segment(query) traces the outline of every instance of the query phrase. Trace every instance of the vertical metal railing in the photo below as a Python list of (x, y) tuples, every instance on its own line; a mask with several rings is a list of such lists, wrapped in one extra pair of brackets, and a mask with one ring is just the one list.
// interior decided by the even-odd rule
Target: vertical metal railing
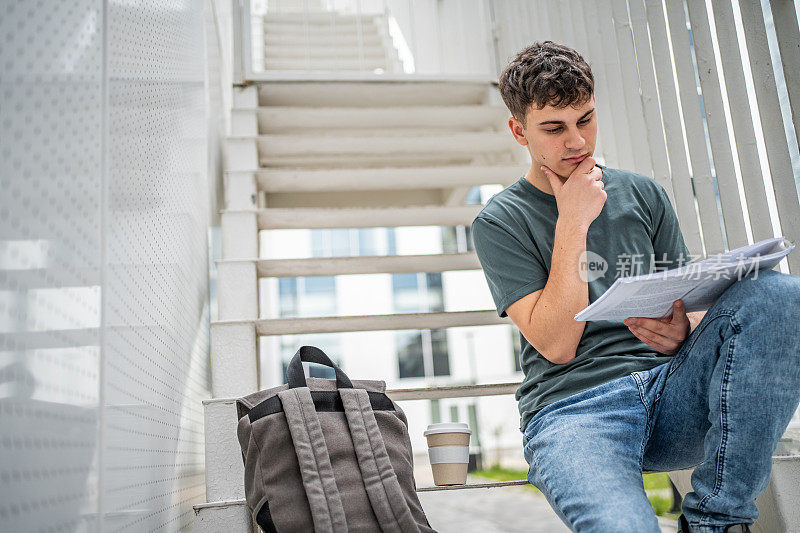
[(717, 180), (718, 190), (724, 216), (724, 226), (728, 249), (746, 245), (752, 236), (745, 222), (744, 210), (728, 132), (729, 125), (724, 106), (724, 98), (722, 92), (708, 14), (706, 10), (705, 1), (688, 0), (688, 6), (698, 74), (702, 93), (710, 145), (713, 153), (714, 174)]
[(757, 241), (773, 236), (774, 231), (770, 215), (769, 203), (758, 152), (754, 116), (750, 110), (746, 76), (738, 39), (733, 7), (730, 2), (723, 2), (714, 7), (714, 16), (718, 45), (729, 108), (737, 112), (730, 113), (735, 142), (733, 147), (738, 158), (739, 170), (742, 181), (753, 239)]
[[(741, 0), (739, 4), (746, 46), (748, 51), (753, 79), (758, 81), (754, 85), (757, 107), (760, 118), (769, 172), (774, 193), (778, 218), (782, 233), (794, 242), (800, 242), (800, 209), (796, 181), (790, 157), (791, 148), (783, 127), (783, 120), (777, 87), (772, 65), (763, 13), (759, 4)], [(787, 257), (792, 272), (800, 274), (800, 257), (791, 255)], [(792, 91), (798, 90), (792, 86)]]
[[(694, 194), (691, 181), (691, 171), (685, 145), (678, 91), (673, 73), (674, 69), (669, 37), (662, 0), (644, 0), (647, 22), (652, 49), (652, 53), (658, 93), (655, 97), (659, 100), (662, 117), (662, 124), (665, 134), (676, 209), (686, 244), (692, 254), (703, 254), (703, 238), (699, 219), (695, 205)], [(642, 33), (646, 27), (640, 27)]]
[(673, 204), (676, 204), (675, 192), (673, 186), (670, 171), (666, 140), (661, 122), (661, 114), (658, 97), (657, 84), (647, 25), (647, 16), (643, 1), (629, 2), (629, 8), (634, 46), (634, 50), (642, 94), (643, 113), (646, 126), (647, 136), (653, 167), (653, 178), (665, 188)]
[[(792, 157), (800, 158), (797, 144), (800, 98), (800, 56), (794, 52), (800, 39), (795, 2), (772, 0), (766, 5), (748, 0), (670, 2), (663, 0), (566, 0), (570, 10), (563, 9), (564, 3), (545, 0), (518, 2), (492, 0), (490, 9), (497, 27), (497, 56), (502, 64), (527, 45), (548, 39), (571, 46), (581, 52), (593, 68), (598, 115), (601, 119), (596, 153), (612, 166), (634, 170), (651, 176), (664, 186), (675, 205), (687, 246), (695, 256), (706, 256), (781, 233), (794, 242), (800, 241), (800, 199), (798, 195), (798, 162), (792, 167)], [(800, 275), (800, 256), (789, 257), (781, 268)]]

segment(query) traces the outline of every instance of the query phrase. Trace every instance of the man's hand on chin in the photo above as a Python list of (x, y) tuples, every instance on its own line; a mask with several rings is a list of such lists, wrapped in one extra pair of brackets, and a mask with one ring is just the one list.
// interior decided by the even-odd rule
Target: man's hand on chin
[(690, 321), (685, 310), (682, 300), (676, 300), (673, 304), (673, 312), (669, 317), (657, 319), (642, 317), (633, 317), (627, 318), (623, 322), (635, 336), (661, 353), (668, 355), (674, 355), (678, 351), (690, 332), (698, 324), (697, 313), (692, 313), (694, 320)]

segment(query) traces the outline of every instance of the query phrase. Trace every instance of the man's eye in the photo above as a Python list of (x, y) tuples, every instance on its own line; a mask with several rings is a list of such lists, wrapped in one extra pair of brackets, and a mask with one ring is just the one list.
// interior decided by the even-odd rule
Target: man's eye
[[(561, 127), (553, 129), (545, 130), (548, 133), (555, 134), (561, 132)], [(588, 124), (591, 120), (591, 116), (590, 118), (585, 119), (576, 123), (579, 125), (584, 125)]]

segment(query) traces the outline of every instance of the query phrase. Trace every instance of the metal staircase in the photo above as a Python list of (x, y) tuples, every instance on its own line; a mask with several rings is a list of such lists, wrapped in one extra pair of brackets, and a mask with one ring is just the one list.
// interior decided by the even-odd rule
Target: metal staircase
[[(498, 183), (506, 186), (525, 172), (529, 163), (505, 130), (507, 115), (494, 85), (487, 80), (459, 80), (431, 79), (410, 81), (335, 81), (269, 82), (236, 88), (231, 115), (231, 135), (226, 141), (225, 208), (222, 212), (222, 260), (217, 263), (219, 320), (211, 324), (212, 398), (204, 402), (206, 430), (206, 503), (194, 507), (202, 531), (249, 531), (253, 527), (244, 499), (242, 456), (236, 436), (235, 398), (258, 390), (258, 347), (259, 337), (307, 333), (440, 328), (510, 323), (491, 309), (445, 312), (291, 318), (259, 317), (259, 297), (259, 278), (384, 273), (446, 272), (481, 268), (474, 252), (427, 255), (367, 256), (299, 259), (264, 259), (259, 249), (259, 230), (275, 229), (356, 228), (470, 224), (482, 206), (465, 204), (468, 191), (476, 185)], [(520, 383), (396, 390), (388, 392), (396, 400), (512, 394)]]
[(323, 11), (321, 5), (315, 10), (306, 10), (300, 5), (293, 9), (272, 12), (265, 16), (254, 19), (253, 31), (263, 34), (263, 40), (257, 40), (257, 48), (253, 50), (255, 60), (263, 65), (264, 71), (308, 70), (323, 71), (364, 70), (371, 71), (378, 69), (384, 72), (402, 71), (397, 52), (392, 45), (385, 14), (345, 13), (334, 11)]
[[(270, 258), (269, 250), (259, 250), (259, 230), (281, 229), (360, 228), (436, 225), (450, 226), (469, 225), (481, 206), (465, 204), (471, 187), (486, 184), (509, 184), (527, 169), (529, 161), (505, 130), (506, 110), (489, 79), (406, 76), (390, 33), (387, 14), (347, 14), (325, 11), (320, 0), (280, 0), (283, 11), (241, 21), (240, 80), (261, 80), (255, 84), (234, 87), (225, 176), (225, 207), (222, 213), (222, 260), (218, 264), (218, 321), (211, 324), (212, 398), (205, 401), (206, 503), (195, 506), (198, 529), (205, 531), (252, 531), (254, 526), (244, 501), (242, 458), (236, 436), (235, 398), (259, 389), (258, 339), (292, 334), (401, 329), (425, 329), (506, 323), (490, 309), (427, 313), (281, 318), (259, 316), (259, 304), (272, 295), (259, 293), (259, 280), (266, 278), (474, 270), (480, 267), (474, 253), (297, 259)], [(617, 35), (601, 34), (587, 56), (616, 69), (614, 47), (632, 57), (633, 38), (659, 31), (656, 43), (667, 43), (666, 30), (686, 53), (675, 55), (684, 95), (696, 95), (696, 84), (687, 67), (690, 56), (682, 13), (674, 27), (665, 28), (662, 10), (631, 4), (629, 25), (624, 2), (614, 2), (614, 11), (600, 10), (609, 23), (598, 28), (618, 27)], [(660, 132), (651, 133), (650, 146), (632, 147), (647, 140), (645, 125), (636, 114), (629, 114), (630, 133), (623, 117), (612, 114), (604, 139), (634, 139), (631, 146), (608, 147), (600, 152), (632, 169), (637, 155), (651, 153), (656, 168), (667, 168), (667, 150), (685, 163), (684, 146), (668, 136), (665, 147), (659, 148)], [(396, 401), (514, 394), (519, 382), (386, 391)], [(693, 253), (700, 251), (693, 197), (679, 194), (688, 185), (688, 170), (679, 166), (663, 179), (672, 191), (670, 180), (679, 186), (676, 205)], [(637, 54), (645, 103), (659, 102), (668, 112), (663, 119), (666, 132), (680, 119), (673, 95), (656, 96), (651, 60), (650, 44), (643, 54)], [(774, 509), (796, 498), (796, 491), (784, 488), (785, 471), (774, 469), (772, 486), (759, 500), (764, 530), (776, 530)], [(711, 188), (697, 190), (706, 247), (722, 249)], [(536, 33), (569, 42), (573, 21), (548, 19), (535, 16)], [(508, 42), (514, 31), (495, 33), (490, 48), (511, 51), (524, 44)], [(796, 198), (790, 172), (775, 172), (780, 180), (781, 197)], [(652, 54), (653, 63), (672, 73), (670, 56), (657, 45)], [(690, 489), (688, 470), (669, 473), (684, 493)], [(750, 205), (753, 221), (771, 219), (765, 206)], [(635, 69), (623, 68), (626, 89), (636, 89)], [(765, 35), (757, 47), (760, 65), (769, 64)], [(756, 179), (753, 190), (762, 190), (761, 172), (743, 172), (743, 180)], [(725, 204), (726, 219), (741, 216), (737, 202)], [(521, 480), (446, 489), (493, 487), (527, 482)], [(687, 134), (701, 139), (700, 122), (694, 117)], [(691, 10), (693, 30), (709, 30)], [(786, 152), (783, 140), (770, 139), (766, 145), (782, 147), (772, 155)], [(793, 203), (780, 218), (789, 221), (797, 209)], [(743, 238), (741, 230), (731, 226), (729, 237)], [(733, 28), (732, 15), (723, 13), (730, 23), (717, 26)], [(414, 41), (415, 60), (424, 55)], [(724, 156), (726, 142), (713, 149)], [(418, 487), (419, 493), (443, 487)], [(243, 0), (244, 12), (250, 13), (248, 0)], [(601, 84), (597, 92), (615, 89)]]

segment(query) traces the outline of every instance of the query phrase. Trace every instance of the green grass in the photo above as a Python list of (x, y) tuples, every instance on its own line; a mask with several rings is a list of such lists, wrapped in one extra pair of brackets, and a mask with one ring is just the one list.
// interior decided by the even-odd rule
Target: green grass
[[(527, 471), (504, 468), (498, 465), (494, 465), (488, 469), (478, 470), (469, 473), (473, 475), (486, 478), (496, 481), (509, 481), (526, 479), (527, 475)], [(526, 489), (531, 490), (538, 494), (541, 494), (539, 490), (534, 486), (529, 484), (524, 486)]]
[[(655, 473), (643, 475), (643, 482), (652, 506), (658, 516), (673, 517), (677, 517), (668, 512), (672, 506), (673, 500), (668, 475), (665, 473)], [(495, 465), (487, 469), (470, 472), (473, 475), (497, 481), (506, 481), (526, 479), (528, 471), (505, 468)], [(538, 494), (541, 494), (537, 488), (531, 485), (526, 485), (525, 488), (533, 491)]]

